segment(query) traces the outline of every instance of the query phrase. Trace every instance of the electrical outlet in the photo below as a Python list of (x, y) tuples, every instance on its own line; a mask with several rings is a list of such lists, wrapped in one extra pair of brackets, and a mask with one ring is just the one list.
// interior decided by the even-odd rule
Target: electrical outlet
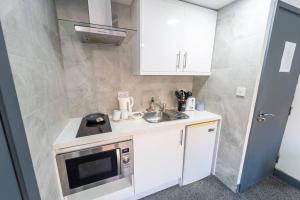
[(238, 88), (237, 86), (236, 92), (236, 96), (241, 97), (245, 97), (246, 95), (246, 87), (243, 87), (239, 86)]

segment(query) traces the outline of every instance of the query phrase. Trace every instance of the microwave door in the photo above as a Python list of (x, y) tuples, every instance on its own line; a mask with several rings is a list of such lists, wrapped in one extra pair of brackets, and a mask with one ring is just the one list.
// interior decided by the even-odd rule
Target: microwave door
[(97, 148), (74, 152), (69, 153), (61, 155), (58, 155), (58, 160), (60, 159), (59, 163), (64, 163), (59, 166), (59, 170), (64, 196), (88, 189), (111, 181), (116, 180), (121, 176), (121, 153), (119, 148), (113, 147), (109, 151), (107, 146), (105, 151), (101, 151), (104, 150), (98, 147)]

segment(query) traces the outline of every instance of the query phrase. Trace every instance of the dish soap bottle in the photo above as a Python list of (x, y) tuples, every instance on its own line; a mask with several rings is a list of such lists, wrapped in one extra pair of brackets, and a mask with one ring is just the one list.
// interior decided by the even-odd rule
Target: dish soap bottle
[(154, 112), (155, 110), (155, 106), (154, 97), (152, 97), (151, 100), (149, 108), (145, 109), (149, 112)]

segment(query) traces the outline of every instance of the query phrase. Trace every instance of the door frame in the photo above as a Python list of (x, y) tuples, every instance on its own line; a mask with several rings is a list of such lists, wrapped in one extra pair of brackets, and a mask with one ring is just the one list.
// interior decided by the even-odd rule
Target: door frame
[[(263, 60), (263, 65), (259, 77), (257, 92), (254, 102), (255, 102), (253, 112), (252, 110), (251, 117), (252, 117), (250, 122), (249, 123), (251, 124), (249, 132), (248, 138), (246, 137), (247, 140), (245, 142), (244, 152), (243, 154), (244, 160), (242, 160), (242, 163), (240, 169), (240, 173), (237, 188), (237, 192), (243, 192), (247, 189), (242, 186), (243, 177), (243, 173), (245, 168), (245, 164), (248, 156), (247, 157), (247, 152), (249, 148), (249, 143), (252, 132), (253, 123), (254, 123), (257, 117), (256, 115), (258, 107), (257, 106), (257, 102), (259, 98), (260, 98), (262, 93), (263, 75), (265, 71), (266, 67), (266, 61), (268, 54), (270, 42), (273, 30), (274, 21), (279, 9), (284, 9), (296, 14), (300, 15), (300, 8), (294, 7), (294, 6), (284, 2), (280, 0), (275, 0), (276, 2), (274, 9), (273, 13), (271, 21), (270, 27), (267, 34), (266, 45), (265, 54)], [(274, 173), (275, 171), (275, 165), (274, 167)]]
[(34, 171), (31, 157), (23, 123), (16, 92), (9, 60), (4, 38), (2, 27), (0, 22), (0, 88), (0, 116), (3, 122), (3, 127), (5, 136), (7, 141), (13, 164), (15, 173), (18, 181), (20, 191), (23, 199), (26, 200), (41, 200), (40, 195)]

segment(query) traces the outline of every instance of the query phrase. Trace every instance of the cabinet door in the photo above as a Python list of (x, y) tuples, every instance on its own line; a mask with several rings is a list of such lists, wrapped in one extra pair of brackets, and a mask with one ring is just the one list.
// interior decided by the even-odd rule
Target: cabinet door
[[(184, 10), (182, 5), (183, 3), (179, 1), (169, 0), (140, 0), (140, 15), (141, 19), (140, 24), (140, 32), (141, 36), (140, 41), (141, 55), (141, 72), (170, 72), (175, 73), (179, 64), (180, 60), (179, 53), (182, 48), (183, 28), (183, 22)], [(182, 62), (182, 56), (181, 59)]]
[(185, 9), (184, 37), (183, 66), (183, 71), (189, 72), (206, 73), (210, 73), (213, 52), (215, 32), (217, 15), (216, 11), (189, 4), (186, 4)]
[(211, 174), (214, 153), (215, 145), (215, 141), (217, 129), (217, 122), (210, 122), (206, 123), (203, 123), (190, 126), (187, 127), (185, 142), (184, 168), (183, 173), (183, 185), (185, 185), (204, 178)]
[(157, 132), (143, 133), (143, 134), (134, 136), (134, 179), (135, 191), (136, 195), (140, 195), (144, 193), (149, 193), (149, 191), (154, 190), (159, 187), (180, 179), (182, 174), (183, 154), (183, 129), (178, 128), (176, 129), (170, 129), (165, 131)]

